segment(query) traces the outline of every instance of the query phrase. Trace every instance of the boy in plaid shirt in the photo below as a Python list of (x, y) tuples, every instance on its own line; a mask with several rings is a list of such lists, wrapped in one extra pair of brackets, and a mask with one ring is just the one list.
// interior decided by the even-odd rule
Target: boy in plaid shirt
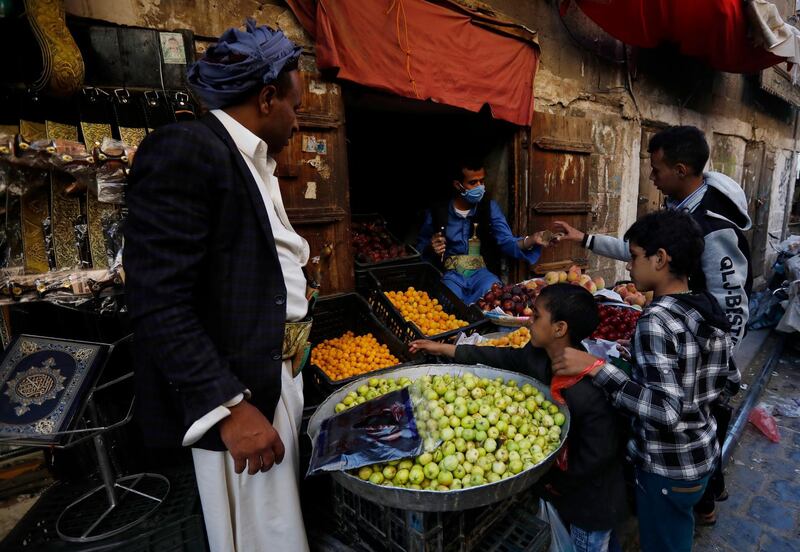
[(701, 498), (720, 451), (715, 434), (716, 424), (709, 407), (721, 393), (728, 378), (739, 379), (730, 361), (731, 342), (727, 320), (714, 298), (706, 293), (691, 293), (687, 278), (696, 268), (704, 247), (701, 231), (689, 214), (675, 211), (659, 211), (643, 217), (626, 232), (625, 239), (630, 242), (631, 261), (626, 265), (638, 290), (654, 292), (654, 300), (644, 311), (638, 322), (632, 345), (633, 372), (630, 378), (611, 364), (598, 364), (596, 358), (576, 349), (567, 349), (553, 364), (554, 374), (576, 376), (595, 363), (589, 374), (597, 385), (608, 393), (614, 405), (632, 417), (633, 436), (628, 445), (628, 451), (636, 467), (637, 514), (639, 519), (641, 548), (645, 551), (691, 551), (694, 525), (693, 507)]

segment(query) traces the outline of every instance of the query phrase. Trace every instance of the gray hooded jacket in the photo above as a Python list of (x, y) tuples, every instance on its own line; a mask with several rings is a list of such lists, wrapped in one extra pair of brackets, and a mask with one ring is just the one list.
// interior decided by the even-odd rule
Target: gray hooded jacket
[[(682, 207), (690, 211), (703, 230), (705, 246), (701, 261), (701, 270), (690, 277), (691, 287), (697, 291), (707, 290), (715, 298), (726, 315), (731, 327), (731, 336), (734, 350), (743, 337), (749, 316), (748, 299), (752, 286), (749, 245), (743, 233), (752, 226), (747, 210), (747, 199), (741, 187), (729, 177), (721, 173), (707, 171), (704, 175), (704, 182), (708, 187), (705, 193)], [(600, 255), (624, 261), (630, 260), (629, 244), (622, 239), (599, 235), (589, 235), (585, 243), (587, 248)]]

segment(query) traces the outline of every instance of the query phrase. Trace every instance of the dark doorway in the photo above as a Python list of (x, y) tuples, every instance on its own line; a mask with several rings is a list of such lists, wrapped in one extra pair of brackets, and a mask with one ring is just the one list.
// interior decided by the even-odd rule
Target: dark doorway
[(487, 196), (497, 201), (503, 211), (509, 212), (508, 182), (509, 148), (517, 129), (516, 125), (493, 119), (487, 108), (476, 114), (458, 108), (384, 94), (353, 85), (344, 85), (351, 210), (353, 214), (379, 213), (386, 219), (391, 233), (414, 246), (425, 208), (434, 203), (450, 197), (453, 165), (464, 155), (484, 157), (487, 174)]

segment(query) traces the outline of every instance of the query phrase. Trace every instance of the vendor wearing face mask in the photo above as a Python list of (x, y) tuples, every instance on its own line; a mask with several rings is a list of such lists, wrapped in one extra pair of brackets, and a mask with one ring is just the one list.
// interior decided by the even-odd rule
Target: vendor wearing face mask
[(468, 305), (474, 303), (495, 283), (501, 281), (499, 277), (501, 254), (533, 264), (539, 259), (542, 243), (542, 232), (518, 237), (513, 235), (506, 219), (496, 202), (486, 197), (485, 179), (486, 175), (482, 160), (464, 160), (456, 165), (452, 183), (455, 193), (453, 199), (434, 206), (425, 212), (424, 221), (419, 233), (417, 247), (423, 253), (423, 257), (444, 271), (443, 283)]

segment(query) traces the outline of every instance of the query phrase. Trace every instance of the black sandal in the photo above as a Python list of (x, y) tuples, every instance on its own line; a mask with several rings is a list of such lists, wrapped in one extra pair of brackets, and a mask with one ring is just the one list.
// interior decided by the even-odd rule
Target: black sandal
[(716, 524), (717, 520), (716, 514), (716, 510), (714, 510), (709, 513), (696, 513), (696, 519), (695, 521), (697, 526), (711, 526)]

